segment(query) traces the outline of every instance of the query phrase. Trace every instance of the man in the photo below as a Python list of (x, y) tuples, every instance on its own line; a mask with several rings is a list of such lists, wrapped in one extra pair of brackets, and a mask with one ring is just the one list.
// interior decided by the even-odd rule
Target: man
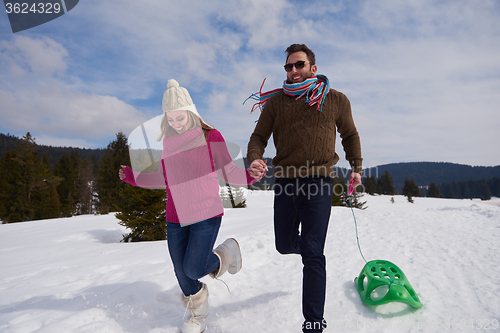
[(302, 255), (303, 269), (302, 309), (305, 320), (302, 327), (303, 332), (322, 332), (327, 324), (323, 316), (326, 290), (326, 262), (324, 254), (324, 247), (330, 215), (333, 189), (334, 166), (340, 158), (335, 151), (336, 129), (339, 131), (346, 157), (352, 168), (349, 181), (355, 187), (361, 184), (361, 176), (362, 164), (360, 139), (353, 120), (349, 100), (343, 93), (329, 88), (328, 78), (321, 75), (316, 76), (317, 68), (314, 54), (305, 44), (294, 44), (286, 49), (287, 57), (285, 67), (287, 78), (282, 89), (261, 94), (259, 104), (263, 105), (262, 112), (248, 145), (247, 158), (251, 166), (249, 170), (253, 176), (263, 175), (268, 169), (262, 158), (269, 139), (272, 133), (276, 151), (276, 155), (272, 162), (276, 179), (274, 209), (274, 224), (276, 248), (282, 254), (298, 254)]

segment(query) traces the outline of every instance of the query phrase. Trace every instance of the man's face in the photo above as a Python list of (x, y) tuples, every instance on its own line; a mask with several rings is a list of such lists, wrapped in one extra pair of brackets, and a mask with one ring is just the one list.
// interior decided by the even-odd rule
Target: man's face
[(301, 51), (290, 54), (288, 58), (286, 64), (293, 64), (300, 61), (304, 61), (306, 63), (302, 69), (298, 69), (294, 65), (291, 71), (287, 72), (287, 83), (291, 84), (292, 83), (298, 83), (302, 82), (311, 77), (315, 75), (317, 69), (316, 65), (310, 65), (309, 61), (305, 52)]

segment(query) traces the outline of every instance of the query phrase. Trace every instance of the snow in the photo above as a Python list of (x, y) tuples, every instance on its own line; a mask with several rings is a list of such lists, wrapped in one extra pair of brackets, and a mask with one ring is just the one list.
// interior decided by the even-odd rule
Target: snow
[[(328, 323), (327, 332), (472, 332), (497, 330), (500, 317), (500, 272), (499, 261), (500, 211), (499, 198), (488, 202), (465, 200), (418, 198), (411, 205), (404, 197), (396, 196), (393, 204), (388, 196), (365, 196), (367, 210), (355, 210), (361, 248), (367, 260), (380, 259), (389, 260), (400, 267), (417, 293), (423, 305), (422, 309), (414, 309), (403, 303), (392, 303), (375, 307), (363, 305), (353, 282), (365, 264), (358, 250), (352, 213), (348, 208), (333, 207), (325, 252), (327, 256), (327, 298), (324, 315)], [(69, 218), (0, 225), (0, 333), (53, 332), (178, 332), (185, 313), (165, 241), (137, 243), (119, 243), (126, 231), (111, 214), (100, 216), (87, 215)], [(281, 255), (274, 250), (273, 215), (273, 192), (257, 191), (247, 194), (248, 209), (227, 209), (217, 243), (234, 236), (239, 241), (243, 257), (243, 268), (238, 274), (222, 276), (230, 289), (230, 294), (224, 284), (208, 277), (202, 278), (209, 286), (211, 311), (206, 332), (299, 332), (303, 321), (301, 307), (302, 264), (298, 255)]]

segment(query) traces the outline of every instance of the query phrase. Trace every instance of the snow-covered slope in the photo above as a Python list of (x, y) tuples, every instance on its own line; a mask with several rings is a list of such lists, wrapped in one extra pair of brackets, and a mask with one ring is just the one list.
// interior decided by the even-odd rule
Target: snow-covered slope
[[(368, 209), (355, 211), (361, 248), (367, 260), (380, 259), (390, 260), (402, 269), (422, 301), (423, 308), (415, 310), (402, 303), (393, 303), (370, 308), (361, 302), (353, 281), (365, 264), (358, 250), (352, 213), (348, 208), (333, 207), (326, 248), (328, 279), (325, 316), (329, 326), (326, 332), (471, 332), (499, 330), (500, 310), (500, 207), (497, 201), (485, 203), (481, 201), (416, 198), (415, 204), (408, 204), (405, 198), (396, 196), (393, 204), (387, 196), (364, 196)], [(101, 216), (80, 216), (72, 218), (0, 225), (0, 332), (10, 333), (39, 332), (151, 332), (177, 332), (185, 311), (180, 304), (180, 295), (165, 241), (141, 243), (120, 243), (124, 230), (113, 215)], [(299, 256), (278, 254), (274, 248), (272, 192), (248, 192), (248, 208), (227, 210), (217, 243), (228, 237), (236, 237), (240, 243), (243, 257), (243, 269), (236, 275), (223, 275), (232, 293), (220, 281), (204, 278), (209, 287), (211, 310), (207, 332), (249, 333), (262, 332), (299, 332), (302, 323), (301, 302), (302, 264)]]

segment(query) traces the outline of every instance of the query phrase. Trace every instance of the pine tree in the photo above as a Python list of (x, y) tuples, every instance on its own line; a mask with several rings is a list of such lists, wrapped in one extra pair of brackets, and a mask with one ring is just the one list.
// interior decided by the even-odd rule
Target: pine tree
[(439, 188), (436, 184), (432, 182), (429, 187), (427, 194), (428, 197), (439, 198), (440, 196), (440, 192)]
[(23, 179), (22, 170), (19, 162), (20, 158), (20, 154), (18, 150), (13, 150), (5, 152), (5, 153), (0, 161), (0, 172), (3, 176), (3, 183), (0, 189), (0, 217), (4, 223), (24, 221), (30, 220), (32, 216), (29, 204), (28, 206), (27, 194), (24, 190), (26, 186), (22, 186)]
[(490, 200), (492, 196), (492, 194), (489, 187), (487, 183), (484, 180), (480, 182), (479, 193), (479, 195), (478, 195), (481, 200)]
[(348, 196), (348, 192), (346, 192), (346, 198), (345, 202), (346, 202), (345, 206), (359, 209), (363, 210), (367, 208), (365, 205), (367, 201), (360, 201), (360, 199), (363, 195), (363, 194), (354, 189), (354, 191), (350, 197)]
[(235, 194), (234, 198), (235, 202), (235, 206), (232, 208), (245, 208), (247, 207), (246, 200), (246, 186), (236, 186), (235, 189)]
[(219, 193), (221, 197), (224, 208), (245, 208), (246, 206), (245, 190), (245, 186), (233, 186), (227, 183), (226, 182), (226, 186), (220, 186)]
[(60, 205), (59, 198), (55, 184), (47, 181), (44, 187), (33, 193), (32, 198), (32, 204), (34, 208), (34, 220), (46, 219), (59, 218), (61, 214), (61, 210)]
[(32, 204), (34, 208), (34, 220), (56, 218), (60, 217), (61, 211), (61, 207), (58, 193), (57, 192), (57, 187), (63, 179), (53, 175), (50, 172), (47, 156), (44, 154), (38, 166), (38, 173), (42, 180), (37, 184), (38, 189), (32, 193)]
[(115, 215), (120, 220), (119, 224), (130, 229), (130, 233), (124, 236), (123, 241), (128, 242), (151, 241), (162, 240), (166, 240), (166, 219), (165, 215), (166, 205), (166, 191), (162, 190), (141, 188), (125, 184), (126, 186), (119, 191), (119, 196), (121, 200), (117, 200), (116, 209), (120, 212)]
[(474, 196), (470, 188), (468, 183), (466, 182), (461, 185), (463, 185), (461, 188), (461, 197), (464, 198), (472, 199)]
[[(136, 187), (127, 184), (119, 179), (118, 174), (121, 165), (130, 165), (129, 148), (126, 136), (120, 132), (117, 136), (116, 140), (110, 143), (106, 149), (97, 173), (96, 187), (98, 195), (98, 200), (97, 205), (99, 213), (106, 213), (112, 211), (117, 211), (116, 217), (120, 220), (119, 224), (130, 229), (130, 233), (123, 236), (123, 241), (128, 242), (151, 241), (162, 240), (166, 239), (166, 219), (165, 215), (166, 203), (166, 191), (162, 190)], [(144, 170), (144, 172), (154, 172), (154, 170)]]
[(378, 184), (380, 187), (380, 194), (391, 195), (395, 195), (395, 189), (393, 183), (393, 177), (391, 177), (388, 171), (385, 171), (383, 176), (378, 179)]
[(413, 204), (413, 197), (417, 197), (421, 195), (420, 194), (418, 187), (415, 182), (412, 176), (411, 180), (410, 181), (406, 176), (404, 183), (403, 189), (402, 190), (402, 194), (407, 197), (409, 202)]
[(453, 182), (451, 185), (451, 198), (454, 198), (459, 199), (464, 198), (462, 192), (458, 183), (457, 182)]
[(97, 172), (96, 187), (98, 199), (97, 204), (98, 213), (105, 214), (115, 210), (115, 204), (121, 204), (117, 201), (120, 200), (119, 191), (123, 188), (124, 184), (118, 177), (118, 172), (121, 165), (130, 165), (129, 150), (126, 136), (121, 132), (119, 132), (116, 139), (109, 144), (105, 150), (104, 155)]
[(332, 206), (336, 206), (349, 207), (361, 209), (367, 209), (363, 206), (366, 204), (366, 201), (362, 202), (361, 203), (360, 198), (364, 195), (354, 190), (351, 196), (348, 195), (349, 187), (348, 183), (346, 182), (344, 178), (340, 176), (334, 179), (334, 185), (332, 199)]
[(54, 174), (62, 178), (63, 180), (57, 188), (58, 194), (60, 195), (62, 216), (67, 217), (76, 215), (78, 195), (77, 191), (78, 171), (80, 160), (78, 153), (74, 150), (70, 154), (64, 153), (56, 163), (54, 170)]
[(77, 202), (77, 214), (90, 214), (94, 213), (94, 184), (95, 184), (94, 173), (95, 165), (93, 160), (84, 159), (80, 162), (79, 167), (78, 174), (78, 178), (76, 186), (76, 190), (78, 195)]
[(492, 196), (499, 197), (500, 197), (500, 178), (496, 177), (494, 177), (487, 182), (489, 188)]
[(375, 193), (381, 194), (382, 191), (380, 185), (378, 184), (377, 183), (374, 177), (370, 176), (368, 176), (364, 182), (365, 192), (371, 195), (377, 194)]
[(61, 179), (51, 174), (48, 166), (47, 157), (39, 158), (37, 151), (37, 146), (34, 139), (29, 132), (20, 140), (17, 150), (6, 152), (2, 158), (0, 167), (1, 171), (4, 176), (4, 183), (0, 192), (1, 200), (1, 207), (0, 211), (1, 217), (4, 222), (17, 222), (48, 218), (58, 217), (60, 213), (59, 208), (59, 199), (55, 190)]

